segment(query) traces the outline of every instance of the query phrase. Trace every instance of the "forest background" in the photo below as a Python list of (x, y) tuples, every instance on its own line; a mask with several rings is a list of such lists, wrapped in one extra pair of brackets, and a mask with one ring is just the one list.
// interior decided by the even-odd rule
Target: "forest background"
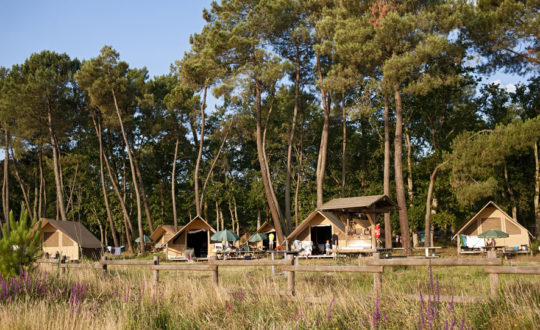
[[(1, 223), (7, 223), (10, 211), (25, 207), (35, 216), (82, 222), (108, 245), (126, 245), (131, 251), (134, 238), (152, 232), (160, 223), (180, 226), (199, 214), (216, 228), (254, 231), (264, 220), (274, 223), (279, 241), (318, 206), (333, 198), (387, 193), (401, 208), (381, 221), (387, 233), (401, 233), (405, 248), (413, 244), (410, 237), (440, 229), (446, 237), (491, 199), (538, 237), (540, 233), (538, 142), (540, 138), (539, 9), (538, 1), (291, 1), (224, 0), (203, 11), (204, 27), (190, 37), (191, 49), (171, 65), (171, 73), (150, 78), (147, 69), (131, 67), (112, 46), (104, 46), (92, 59), (80, 60), (50, 49), (30, 55), (23, 63), (0, 69), (0, 123), (4, 150)], [(527, 78), (510, 90), (496, 84), (482, 84), (480, 76), (499, 71)]]

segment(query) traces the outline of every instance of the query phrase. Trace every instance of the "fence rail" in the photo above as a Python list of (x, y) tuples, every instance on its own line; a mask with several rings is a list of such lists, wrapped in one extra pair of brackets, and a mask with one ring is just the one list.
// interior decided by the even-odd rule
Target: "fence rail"
[(452, 258), (430, 259), (403, 259), (367, 259), (366, 262), (367, 265), (378, 266), (493, 266), (502, 265), (502, 260), (498, 258)]
[(498, 266), (500, 267), (488, 266), (490, 267), (485, 267), (485, 272), (489, 274), (521, 274), (540, 275), (540, 266)]
[[(264, 266), (278, 267), (282, 271), (287, 272), (287, 294), (295, 296), (295, 285), (296, 273), (301, 272), (313, 273), (320, 272), (334, 274), (343, 272), (364, 273), (373, 273), (373, 285), (374, 295), (382, 293), (382, 275), (385, 267), (404, 266), (485, 266), (484, 270), (489, 278), (491, 296), (497, 295), (499, 290), (499, 274), (511, 274), (540, 275), (540, 266), (502, 266), (502, 260), (491, 255), (486, 258), (453, 258), (431, 259), (379, 259), (379, 254), (375, 252), (373, 258), (366, 259), (366, 266), (338, 266), (320, 265), (306, 266), (294, 265), (293, 255), (283, 260), (217, 260), (211, 261), (207, 264), (170, 264), (160, 265), (158, 256), (151, 260), (107, 260), (103, 259), (95, 263), (67, 263), (52, 259), (37, 260), (40, 264), (58, 264), (63, 274), (68, 268), (87, 269), (101, 269), (103, 273), (107, 273), (109, 265), (142, 266), (149, 266), (149, 270), (153, 270), (153, 281), (156, 286), (159, 282), (159, 271), (207, 271), (212, 273), (212, 281), (214, 285), (219, 286), (219, 268), (233, 266), (243, 267)], [(477, 297), (461, 297), (464, 303), (472, 299), (477, 299)]]

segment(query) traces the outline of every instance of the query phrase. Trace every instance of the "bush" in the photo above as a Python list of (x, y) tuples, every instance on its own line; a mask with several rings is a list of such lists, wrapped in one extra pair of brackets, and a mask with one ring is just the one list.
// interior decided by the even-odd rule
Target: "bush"
[(9, 215), (10, 228), (8, 229), (7, 224), (4, 224), (3, 229), (4, 236), (0, 240), (0, 274), (5, 278), (18, 275), (21, 271), (30, 268), (41, 252), (40, 239), (40, 229), (32, 229), (34, 223), (29, 224), (27, 211), (23, 209), (20, 215), (19, 221), (15, 221), (12, 210)]

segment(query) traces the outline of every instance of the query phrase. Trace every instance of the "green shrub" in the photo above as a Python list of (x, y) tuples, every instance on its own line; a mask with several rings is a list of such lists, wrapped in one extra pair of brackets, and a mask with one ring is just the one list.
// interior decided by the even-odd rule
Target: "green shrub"
[(34, 223), (29, 224), (27, 211), (23, 209), (20, 216), (19, 221), (15, 221), (12, 211), (9, 215), (10, 226), (8, 231), (7, 224), (4, 224), (3, 229), (4, 236), (0, 239), (0, 274), (5, 277), (18, 275), (20, 271), (31, 267), (41, 251), (40, 240), (40, 229), (33, 229)]

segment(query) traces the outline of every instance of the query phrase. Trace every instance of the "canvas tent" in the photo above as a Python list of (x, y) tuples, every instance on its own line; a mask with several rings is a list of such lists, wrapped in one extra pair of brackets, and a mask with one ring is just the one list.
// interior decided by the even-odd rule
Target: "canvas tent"
[(155, 244), (164, 247), (169, 239), (173, 236), (176, 232), (173, 225), (159, 225), (154, 231), (151, 235), (150, 237)]
[(179, 260), (188, 259), (187, 252), (191, 252), (195, 258), (204, 258), (214, 254), (214, 244), (211, 243), (210, 237), (215, 231), (202, 217), (197, 216), (184, 226), (166, 242), (166, 253), (168, 259)]
[(51, 257), (56, 255), (57, 253), (71, 260), (79, 260), (83, 256), (94, 259), (99, 259), (102, 254), (102, 243), (84, 226), (78, 222), (53, 220), (49, 219), (41, 219), (39, 224), (41, 227), (41, 234), (43, 245), (43, 252)]
[(331, 237), (335, 234), (338, 238), (338, 248), (340, 252), (347, 253), (353, 253), (374, 252), (377, 246), (375, 234), (375, 227), (378, 219), (378, 215), (384, 213), (397, 209), (397, 205), (384, 195), (376, 195), (372, 196), (366, 196), (334, 199), (324, 204), (309, 215), (286, 239), (291, 243), (296, 240), (301, 241), (309, 241), (313, 242), (313, 248), (314, 252), (323, 253), (325, 244), (327, 240), (331, 241)]
[(457, 247), (458, 253), (464, 253), (468, 250), (481, 248), (485, 246), (483, 239), (476, 237), (480, 234), (489, 230), (495, 230), (502, 231), (508, 234), (509, 238), (501, 238), (495, 239), (495, 247), (505, 247), (513, 249), (516, 247), (520, 249), (522, 245), (530, 247), (530, 232), (511, 217), (494, 202), (490, 201), (474, 216), (461, 227), (457, 232), (454, 237), (457, 241)]

